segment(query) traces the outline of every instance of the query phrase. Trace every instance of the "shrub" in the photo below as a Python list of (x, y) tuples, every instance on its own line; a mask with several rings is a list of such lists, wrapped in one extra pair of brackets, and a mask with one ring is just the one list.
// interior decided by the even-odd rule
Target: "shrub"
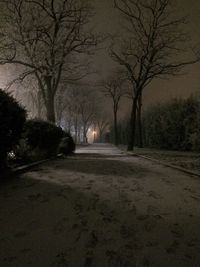
[(75, 143), (70, 133), (65, 132), (63, 137), (60, 143), (59, 148), (59, 153), (61, 153), (65, 155), (72, 154), (75, 150)]
[(7, 93), (0, 89), (0, 169), (5, 168), (6, 166), (7, 157), (7, 153), (10, 152), (17, 143), (20, 138), (23, 127), (26, 117), (26, 113), (24, 109), (20, 106), (14, 98)]
[(15, 151), (16, 157), (25, 160), (33, 161), (51, 157), (56, 155), (58, 151), (58, 147), (62, 137), (63, 137), (64, 133), (62, 129), (48, 122), (39, 120), (30, 120), (25, 123), (25, 124), (23, 132), (23, 138), (24, 139), (20, 140), (20, 144)]
[(189, 151), (192, 150), (199, 150), (200, 146), (198, 140), (200, 136), (200, 126), (199, 122), (200, 112), (200, 103), (193, 96), (185, 100), (181, 99), (176, 99), (172, 100), (168, 103), (163, 104), (152, 108), (144, 113), (145, 142), (147, 146), (152, 147), (164, 149)]

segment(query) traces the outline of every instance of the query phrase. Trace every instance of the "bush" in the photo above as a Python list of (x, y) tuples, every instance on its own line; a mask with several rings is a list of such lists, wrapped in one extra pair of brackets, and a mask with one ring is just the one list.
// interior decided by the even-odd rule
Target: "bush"
[(14, 98), (7, 93), (0, 89), (0, 169), (5, 168), (7, 164), (7, 153), (10, 152), (17, 143), (20, 138), (23, 127), (26, 117), (26, 113), (24, 109), (20, 106)]
[(193, 96), (185, 100), (181, 99), (176, 99), (172, 100), (168, 103), (163, 104), (155, 107), (145, 112), (144, 117), (145, 143), (146, 146), (164, 149), (177, 150), (189, 151), (194, 150), (199, 150), (200, 146), (198, 141), (200, 137), (200, 125), (199, 121), (200, 113), (200, 103)]
[(63, 130), (59, 127), (55, 126), (55, 125), (45, 121), (35, 120), (30, 120), (25, 123), (25, 124), (23, 132), (23, 138), (24, 139), (20, 140), (20, 144), (15, 151), (16, 157), (21, 159), (25, 161), (33, 161), (48, 158), (57, 155), (58, 149), (59, 144), (64, 134)]
[(75, 150), (75, 143), (72, 137), (69, 133), (65, 132), (63, 137), (60, 143), (59, 148), (59, 153), (61, 153), (65, 155), (72, 154)]

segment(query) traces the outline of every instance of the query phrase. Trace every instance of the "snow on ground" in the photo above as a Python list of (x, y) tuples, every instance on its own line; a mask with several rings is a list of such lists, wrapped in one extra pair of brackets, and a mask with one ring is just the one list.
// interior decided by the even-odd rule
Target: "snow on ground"
[(116, 267), (200, 267), (200, 181), (182, 173), (136, 157), (126, 155), (113, 146), (105, 145), (92, 145), (87, 147), (79, 148), (73, 157), (51, 161), (33, 169), (20, 177), (1, 185), (0, 196), (0, 266), (5, 267)]
[(77, 148), (76, 151), (77, 154), (90, 154), (107, 155), (111, 155), (115, 156), (117, 155), (121, 155), (125, 154), (125, 153), (121, 151), (116, 147), (114, 145), (102, 144), (96, 143), (96, 144), (80, 147)]
[[(142, 155), (156, 159), (177, 166), (182, 167), (189, 170), (194, 171), (200, 174), (200, 154), (199, 152), (181, 151), (177, 151), (163, 150), (147, 148), (135, 148), (134, 152), (137, 154)], [(126, 149), (123, 145), (122, 150)]]

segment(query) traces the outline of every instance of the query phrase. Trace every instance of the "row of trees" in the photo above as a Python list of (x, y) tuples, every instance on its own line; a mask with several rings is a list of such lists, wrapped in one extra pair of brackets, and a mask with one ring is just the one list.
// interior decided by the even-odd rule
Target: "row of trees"
[(93, 8), (90, 1), (76, 0), (61, 0), (41, 1), (37, 0), (33, 1), (27, 0), (6, 0), (1, 2), (2, 16), (0, 64), (14, 64), (20, 68), (21, 74), (15, 79), (8, 84), (8, 88), (17, 82), (22, 82), (26, 89), (27, 93), (25, 97), (31, 110), (35, 110), (34, 117), (45, 118), (49, 121), (62, 126), (74, 134), (76, 142), (81, 140), (87, 143), (87, 135), (89, 127), (97, 128), (100, 135), (100, 139), (108, 124), (101, 114), (95, 98), (95, 94), (91, 89), (84, 86), (71, 86), (67, 85), (76, 82), (89, 73), (88, 55), (92, 55), (102, 38), (93, 32), (88, 26), (93, 15)]
[[(157, 105), (151, 107), (145, 111), (142, 117), (142, 123), (143, 133), (142, 140), (146, 148), (147, 147), (154, 148), (171, 150), (194, 151), (200, 151), (200, 100), (196, 97), (192, 96), (187, 99), (174, 99), (165, 103)], [(118, 126), (119, 140), (119, 144), (128, 145), (128, 131), (129, 123), (128, 116), (122, 119), (124, 120), (120, 120)], [(136, 130), (136, 145), (140, 147), (140, 133)], [(114, 142), (114, 124), (111, 128), (111, 141)]]
[(119, 69), (115, 71), (101, 83), (100, 84), (100, 88), (102, 88), (101, 90), (105, 97), (109, 97), (111, 101), (112, 105), (113, 118), (113, 122), (114, 132), (113, 131), (114, 137), (114, 144), (117, 145), (119, 144), (119, 135), (118, 131), (119, 131), (118, 119), (118, 115), (120, 108), (120, 103), (123, 97), (125, 97), (129, 96), (129, 87), (127, 83), (126, 84), (126, 79), (122, 69)]
[(135, 144), (136, 130), (136, 125), (138, 125), (138, 133), (140, 145), (142, 146), (142, 129), (141, 125), (142, 100), (143, 92), (151, 82), (157, 78), (162, 78), (176, 75), (181, 71), (183, 67), (189, 64), (193, 64), (198, 62), (199, 58), (188, 49), (185, 49), (186, 37), (184, 24), (185, 20), (174, 15), (173, 3), (169, 0), (114, 0), (115, 7), (122, 16), (123, 20), (123, 28), (126, 34), (120, 39), (114, 39), (110, 49), (110, 55), (113, 59), (118, 64), (123, 68), (127, 80), (130, 84), (131, 88), (131, 93), (132, 105), (128, 130), (128, 150), (133, 150)]
[(56, 111), (57, 123), (64, 128), (69, 132), (72, 133), (76, 142), (81, 142), (88, 143), (88, 133), (89, 129), (98, 132), (98, 138), (100, 142), (109, 124), (109, 118), (105, 112), (103, 112), (103, 108), (104, 104), (100, 97), (97, 96), (98, 92), (89, 86), (81, 86), (70, 86), (68, 89), (64, 88), (58, 92), (56, 99)]
[[(36, 93), (32, 93), (32, 98), (38, 106), (40, 117), (45, 115), (48, 121), (55, 123), (68, 125), (68, 130), (73, 129), (76, 140), (81, 130), (83, 134), (83, 139), (87, 142), (87, 133), (91, 124), (98, 126), (101, 134), (106, 128), (108, 123), (103, 113), (96, 111), (97, 101), (85, 89), (80, 95), (80, 91), (73, 88), (68, 90), (68, 83), (84, 77), (89, 71), (88, 58), (84, 55), (91, 55), (103, 38), (95, 34), (89, 27), (93, 14), (93, 10), (90, 0), (84, 0), (2, 0), (0, 4), (2, 14), (2, 24), (0, 38), (0, 64), (14, 64), (21, 67), (21, 74), (15, 80), (23, 81), (29, 77), (34, 80), (34, 86), (37, 87)], [(181, 18), (176, 17), (171, 0), (113, 0), (115, 8), (122, 18), (122, 33), (120, 38), (114, 36), (109, 51), (109, 55), (120, 67), (120, 75), (118, 70), (114, 75), (110, 75), (106, 81), (101, 84), (104, 95), (111, 97), (113, 106), (115, 142), (117, 146), (119, 137), (118, 128), (118, 111), (121, 98), (127, 95), (131, 100), (131, 110), (128, 131), (128, 150), (133, 150), (135, 144), (136, 124), (141, 147), (142, 145), (142, 99), (144, 90), (154, 79), (172, 76), (178, 74), (184, 66), (198, 62), (199, 58), (185, 47), (186, 42), (185, 21)], [(41, 107), (45, 105), (45, 110)], [(65, 94), (66, 88), (68, 92)]]

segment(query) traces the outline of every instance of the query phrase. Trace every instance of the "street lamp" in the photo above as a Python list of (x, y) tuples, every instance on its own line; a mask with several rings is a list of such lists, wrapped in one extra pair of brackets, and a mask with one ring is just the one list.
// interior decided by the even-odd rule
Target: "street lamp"
[(95, 143), (96, 131), (94, 129), (93, 134), (93, 143)]

